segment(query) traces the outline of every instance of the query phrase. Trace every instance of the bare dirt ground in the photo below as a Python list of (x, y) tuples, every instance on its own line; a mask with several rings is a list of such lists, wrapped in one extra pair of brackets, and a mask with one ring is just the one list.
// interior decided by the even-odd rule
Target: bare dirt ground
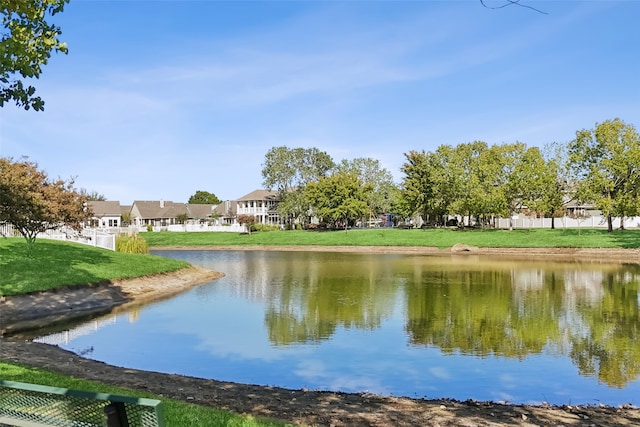
[[(415, 399), (357, 393), (353, 394), (306, 390), (297, 390), (232, 383), (122, 368), (86, 359), (53, 346), (31, 342), (14, 335), (0, 340), (0, 360), (12, 361), (69, 375), (156, 394), (201, 405), (225, 409), (238, 413), (281, 420), (288, 423), (315, 426), (524, 426), (640, 426), (640, 409), (629, 404), (621, 407), (593, 406), (513, 405), (490, 402)], [(127, 306), (168, 297), (198, 284), (221, 276), (217, 273), (195, 267), (176, 273), (95, 285), (83, 286), (49, 293), (0, 299), (0, 332), (13, 332), (80, 315), (117, 310)], [(603, 262), (640, 263), (640, 250), (560, 249), (483, 249), (459, 246), (446, 251), (430, 248), (332, 248), (290, 247), (268, 248), (279, 250), (327, 250), (387, 253), (405, 253), (465, 256), (471, 254), (486, 254), (504, 257), (537, 257), (580, 262)], [(267, 247), (245, 248), (264, 251)]]

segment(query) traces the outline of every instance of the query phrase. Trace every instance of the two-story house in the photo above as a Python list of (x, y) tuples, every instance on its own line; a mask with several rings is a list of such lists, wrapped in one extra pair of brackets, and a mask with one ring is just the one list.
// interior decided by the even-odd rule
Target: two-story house
[(256, 190), (236, 200), (237, 202), (237, 215), (252, 215), (256, 218), (256, 223), (277, 225), (281, 222), (277, 211), (278, 203), (278, 197), (277, 192), (266, 190)]

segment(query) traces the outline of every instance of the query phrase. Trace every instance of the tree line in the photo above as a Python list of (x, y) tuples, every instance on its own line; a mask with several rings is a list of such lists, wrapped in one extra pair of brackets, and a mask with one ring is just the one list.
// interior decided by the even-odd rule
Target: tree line
[[(640, 215), (640, 137), (634, 126), (616, 118), (598, 124), (592, 129), (577, 130), (575, 139), (566, 144), (550, 144), (543, 149), (519, 143), (489, 145), (483, 141), (440, 146), (434, 151), (411, 151), (405, 154), (405, 161), (401, 168), (404, 175), (401, 184), (394, 183), (392, 174), (375, 159), (361, 158), (336, 162), (326, 153), (315, 148), (274, 147), (267, 152), (262, 170), (264, 188), (277, 190), (280, 200), (277, 214), (289, 224), (307, 226), (313, 217), (332, 227), (348, 227), (385, 213), (392, 213), (401, 219), (418, 215), (424, 220), (443, 225), (450, 216), (465, 217), (468, 223), (486, 224), (496, 217), (509, 217), (518, 212), (553, 218), (564, 215), (568, 202), (591, 203), (607, 218), (608, 230), (612, 231), (613, 218)], [(33, 162), (25, 159), (0, 158), (0, 224), (11, 223), (31, 246), (39, 233), (62, 226), (77, 229), (92, 215), (88, 200), (105, 200), (103, 195), (74, 189), (74, 180), (52, 179)], [(191, 203), (220, 202), (214, 194), (198, 190), (190, 199)]]
[(436, 225), (444, 224), (449, 217), (464, 217), (467, 223), (488, 224), (495, 217), (509, 217), (522, 212), (532, 216), (553, 218), (564, 215), (569, 201), (581, 204), (590, 203), (607, 218), (608, 230), (612, 231), (613, 218), (633, 216), (640, 214), (640, 138), (634, 126), (617, 118), (599, 123), (592, 129), (577, 130), (575, 139), (566, 144), (552, 143), (542, 148), (528, 146), (521, 142), (490, 145), (482, 141), (440, 146), (433, 151), (409, 151), (400, 170), (404, 175), (400, 184), (394, 183), (392, 175), (376, 159), (360, 158), (335, 162), (327, 153), (314, 148), (274, 147), (267, 152), (262, 167), (263, 186), (277, 191), (280, 199), (278, 213), (287, 223), (307, 225), (313, 216), (333, 227), (349, 226), (382, 213), (392, 213), (400, 217), (420, 216), (423, 220)]

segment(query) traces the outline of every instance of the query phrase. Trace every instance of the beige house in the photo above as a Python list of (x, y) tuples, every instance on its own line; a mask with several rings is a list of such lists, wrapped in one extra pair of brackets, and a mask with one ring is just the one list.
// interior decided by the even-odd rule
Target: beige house
[(217, 205), (211, 204), (186, 204), (187, 212), (189, 221), (194, 222), (207, 223), (219, 216), (216, 210)]
[(190, 222), (208, 222), (217, 216), (215, 209), (217, 205), (207, 204), (187, 204), (161, 200), (159, 201), (134, 201), (131, 210), (130, 216), (132, 224), (139, 228), (147, 226), (162, 227), (182, 223), (182, 219), (186, 219)]
[(137, 200), (131, 205), (122, 205), (117, 201), (98, 201), (88, 202), (94, 214), (90, 222), (90, 227), (115, 228), (131, 225), (141, 229), (149, 226), (156, 227), (165, 227), (183, 223), (185, 218), (189, 224), (214, 225), (230, 225), (237, 224), (237, 215), (254, 215), (257, 223), (277, 225), (280, 221), (277, 211), (278, 203), (277, 192), (264, 190), (256, 190), (236, 200), (228, 200), (217, 205), (209, 204), (188, 204), (162, 200), (150, 201)]
[(280, 219), (277, 212), (278, 202), (278, 197), (277, 192), (266, 190), (256, 190), (236, 200), (237, 202), (237, 215), (252, 215), (256, 218), (256, 223), (276, 225), (280, 223)]
[(137, 227), (142, 227), (150, 225), (156, 227), (166, 226), (178, 223), (177, 217), (187, 213), (185, 204), (176, 203), (169, 201), (134, 201), (131, 210), (131, 223)]
[(119, 201), (89, 201), (88, 206), (93, 213), (88, 226), (99, 228), (117, 228), (122, 226), (122, 208)]
[(228, 200), (221, 203), (215, 207), (214, 212), (215, 221), (217, 225), (231, 225), (236, 223), (237, 213), (237, 201), (232, 201)]

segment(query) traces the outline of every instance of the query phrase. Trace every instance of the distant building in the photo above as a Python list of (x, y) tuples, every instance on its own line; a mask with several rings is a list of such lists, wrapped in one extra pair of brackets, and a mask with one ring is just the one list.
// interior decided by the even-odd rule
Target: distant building
[(232, 201), (228, 200), (221, 203), (215, 207), (214, 212), (215, 217), (214, 222), (218, 225), (231, 225), (236, 223), (237, 211), (237, 201)]
[(179, 223), (177, 217), (184, 215), (188, 215), (186, 205), (169, 201), (134, 201), (131, 210), (131, 223), (137, 227), (142, 227), (150, 225), (160, 227)]
[(256, 218), (256, 223), (276, 225), (280, 223), (280, 220), (277, 209), (279, 200), (276, 192), (267, 190), (256, 190), (236, 200), (237, 202), (237, 215), (252, 215)]
[(90, 227), (109, 228), (117, 228), (122, 226), (122, 207), (118, 201), (89, 201), (87, 204), (93, 213), (89, 223)]

